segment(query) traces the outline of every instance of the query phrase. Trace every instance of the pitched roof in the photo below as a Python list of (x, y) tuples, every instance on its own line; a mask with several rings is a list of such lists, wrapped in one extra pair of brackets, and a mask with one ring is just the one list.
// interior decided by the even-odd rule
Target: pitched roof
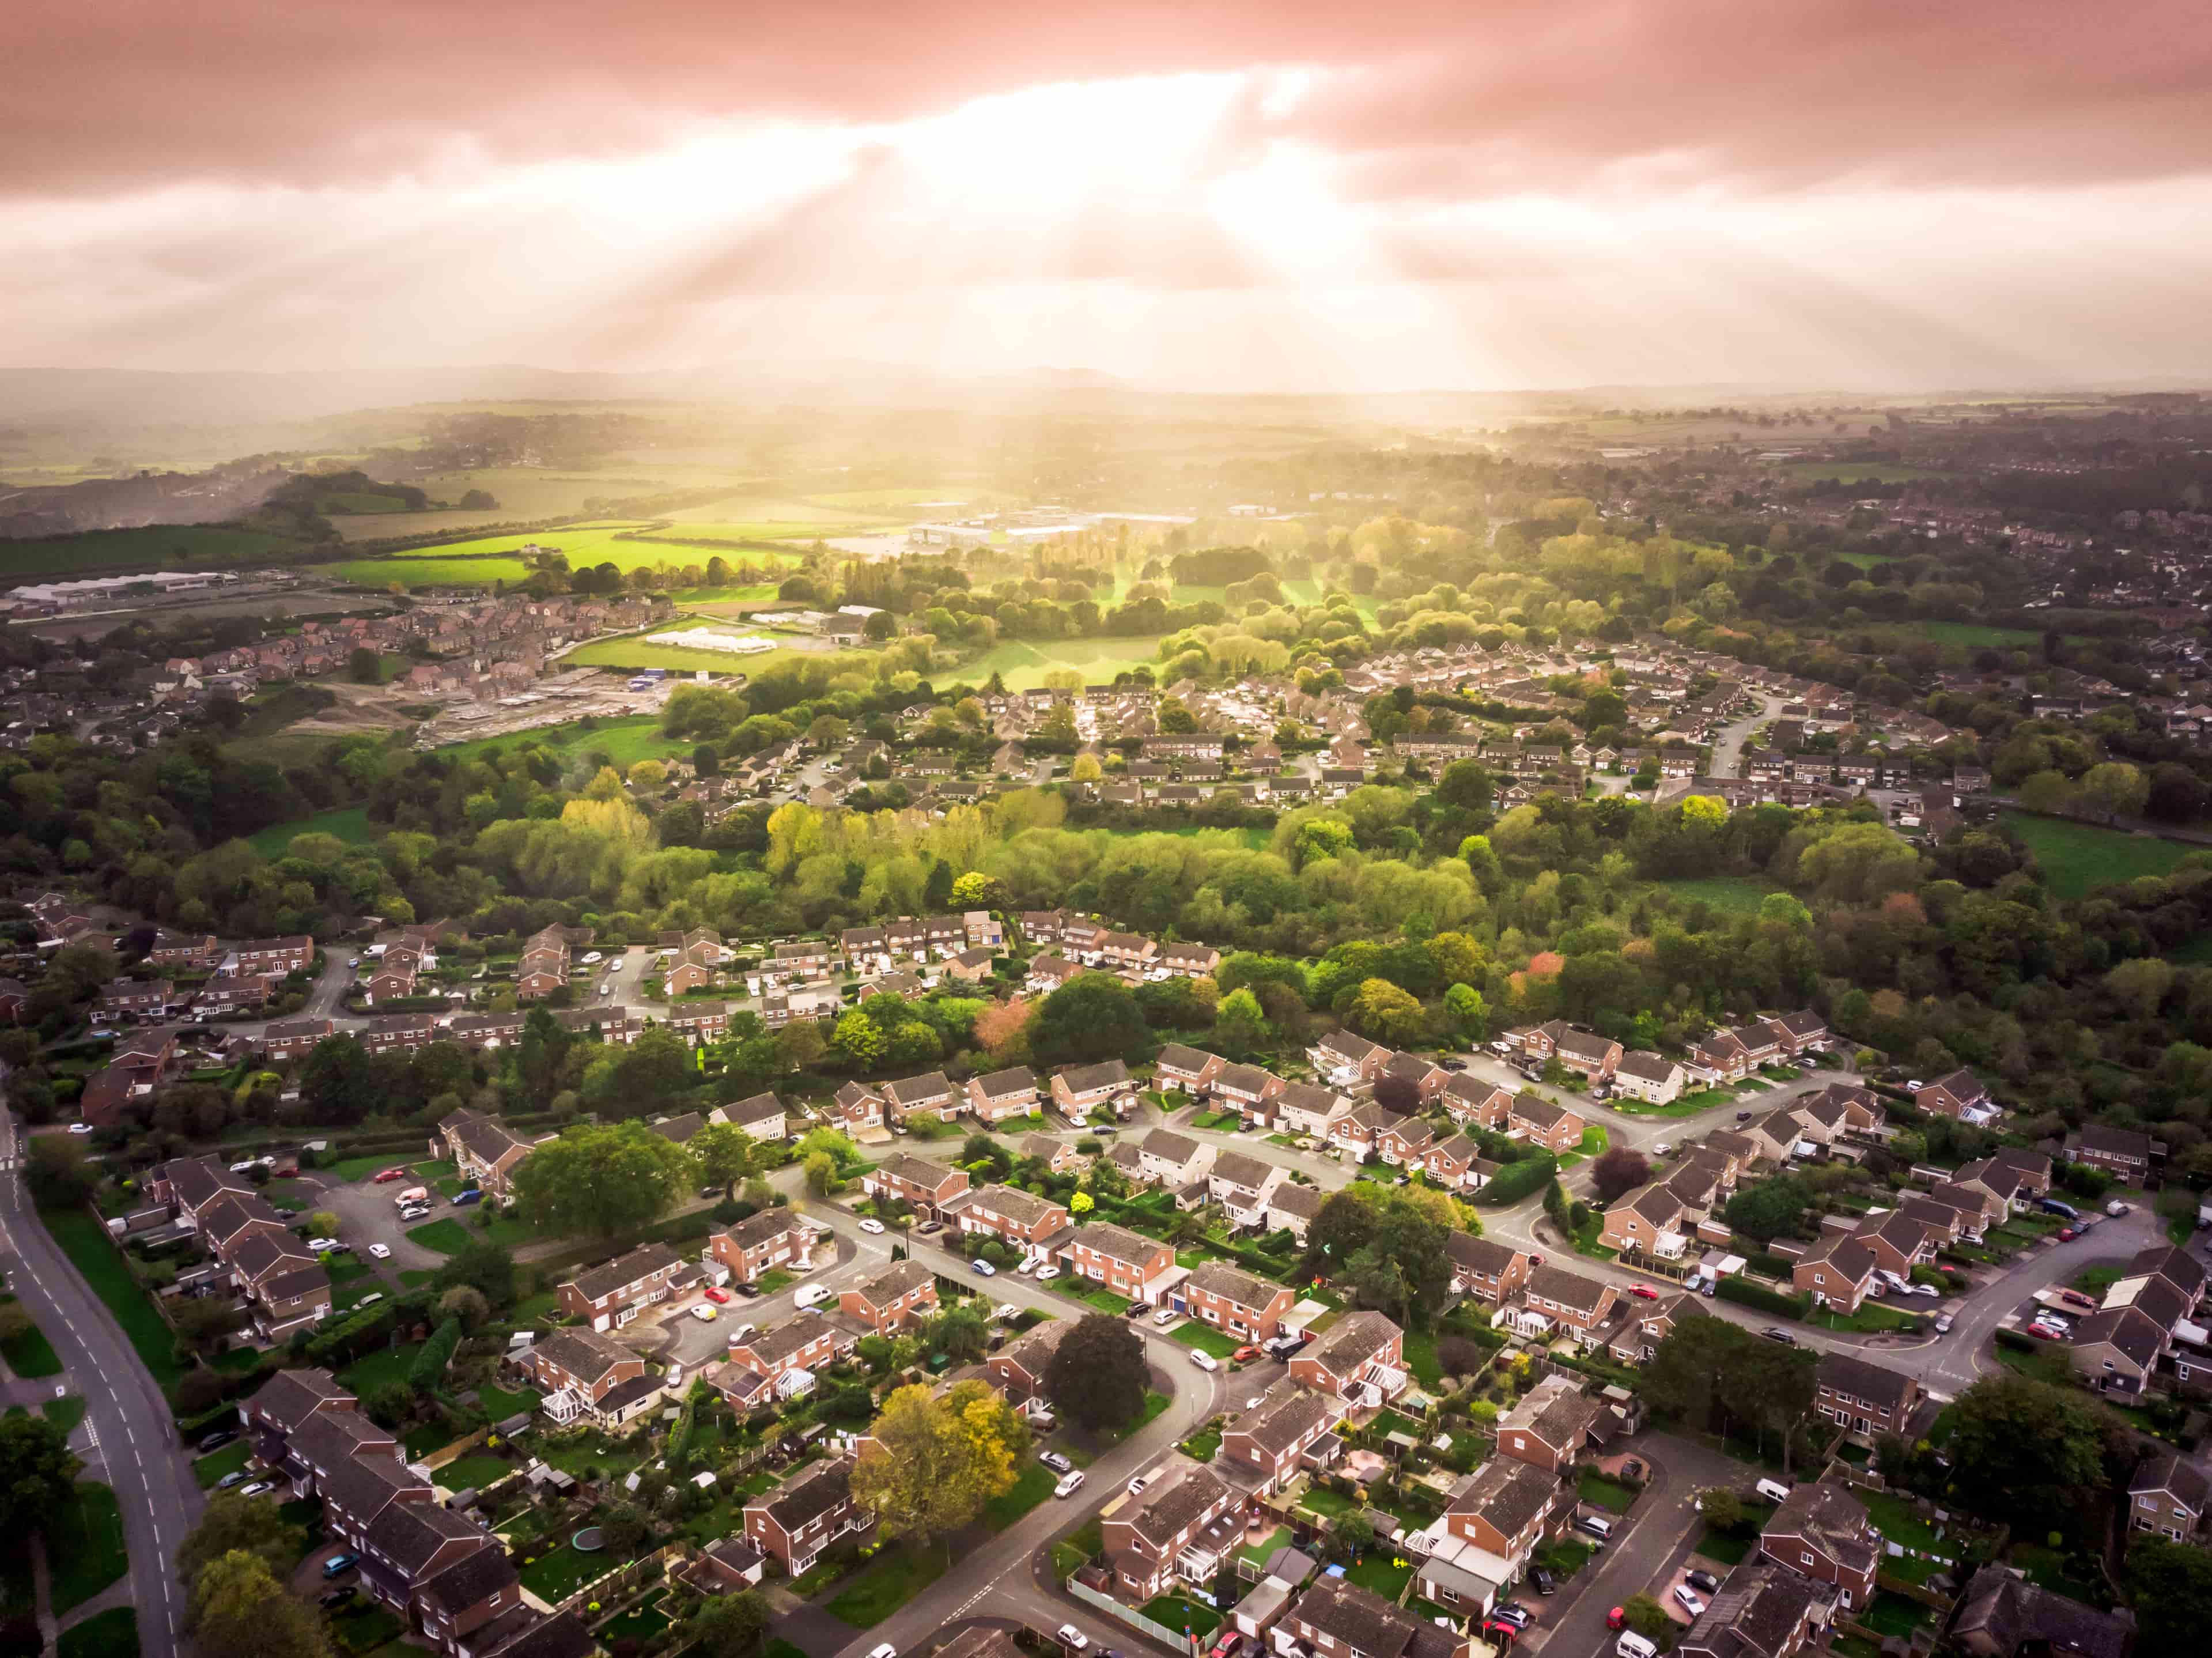
[(584, 1327), (555, 1330), (539, 1340), (531, 1350), (584, 1383), (596, 1382), (618, 1364), (641, 1356), (609, 1336)]
[(1167, 1245), (1110, 1222), (1094, 1222), (1080, 1228), (1074, 1233), (1073, 1242), (1104, 1257), (1133, 1267), (1142, 1267), (1151, 1263)]
[(1164, 1128), (1153, 1128), (1139, 1143), (1139, 1152), (1179, 1166), (1187, 1163), (1200, 1151), (1200, 1142)]
[(748, 1502), (746, 1509), (763, 1509), (787, 1533), (796, 1533), (813, 1520), (833, 1510), (849, 1498), (854, 1460), (848, 1457), (840, 1457), (819, 1464), (778, 1490)]
[(1399, 1326), (1380, 1313), (1363, 1309), (1343, 1317), (1298, 1356), (1315, 1362), (1335, 1375), (1349, 1375), (1387, 1349), (1401, 1333)]
[(1231, 1495), (1230, 1489), (1206, 1466), (1192, 1466), (1183, 1470), (1182, 1478), (1167, 1485), (1147, 1488), (1142, 1507), (1134, 1514), (1124, 1516), (1143, 1536), (1156, 1542), (1165, 1542), (1179, 1535), (1208, 1509)]
[(1559, 1490), (1558, 1479), (1531, 1465), (1509, 1457), (1496, 1457), (1479, 1468), (1455, 1494), (1447, 1512), (1475, 1515), (1507, 1538), (1516, 1536), (1549, 1506)]
[(1051, 1200), (1002, 1183), (994, 1183), (975, 1192), (969, 1201), (969, 1209), (981, 1207), (1005, 1216), (1017, 1225), (1029, 1229), (1052, 1217), (1054, 1210), (1063, 1207)]
[(1918, 1387), (1913, 1378), (1846, 1352), (1831, 1350), (1821, 1353), (1814, 1368), (1816, 1385), (1835, 1390), (1851, 1398), (1888, 1409), (1899, 1427), (1904, 1407)]
[(894, 1263), (869, 1280), (853, 1289), (872, 1307), (889, 1307), (910, 1292), (934, 1283), (934, 1274), (926, 1264), (910, 1259)]
[(571, 1281), (586, 1300), (597, 1301), (655, 1272), (684, 1265), (683, 1258), (665, 1244), (646, 1243), (609, 1262), (580, 1273)]
[(1192, 1271), (1185, 1282), (1188, 1287), (1228, 1300), (1243, 1307), (1265, 1309), (1286, 1291), (1285, 1287), (1224, 1261), (1209, 1261)]
[(1880, 1551), (1868, 1536), (1869, 1524), (1867, 1509), (1846, 1487), (1837, 1482), (1824, 1480), (1797, 1484), (1761, 1530), (1764, 1537), (1799, 1537), (1849, 1570), (1871, 1571)]
[(1595, 1310), (1613, 1287), (1605, 1282), (1579, 1275), (1554, 1265), (1547, 1265), (1535, 1268), (1527, 1283), (1528, 1295), (1588, 1313)]

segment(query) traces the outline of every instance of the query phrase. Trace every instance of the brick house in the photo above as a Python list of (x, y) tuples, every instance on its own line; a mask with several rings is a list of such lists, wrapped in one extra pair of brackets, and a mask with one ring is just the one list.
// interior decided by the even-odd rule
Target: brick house
[(810, 1311), (799, 1314), (780, 1326), (731, 1341), (727, 1349), (730, 1363), (776, 1383), (800, 1370), (812, 1372), (835, 1361), (841, 1354), (851, 1351), (856, 1338)]
[(999, 1182), (974, 1191), (950, 1210), (962, 1233), (994, 1234), (1021, 1252), (1030, 1252), (1066, 1231), (1069, 1225), (1069, 1212), (1064, 1204)]
[(885, 1125), (885, 1104), (880, 1095), (857, 1082), (848, 1081), (836, 1090), (828, 1112), (831, 1125), (853, 1134)]
[(313, 966), (317, 953), (311, 936), (300, 936), (250, 941), (241, 943), (230, 953), (236, 972), (283, 976)]
[(452, 1158), (464, 1179), (475, 1180), (482, 1188), (502, 1202), (510, 1198), (512, 1174), (532, 1149), (531, 1143), (514, 1136), (496, 1120), (472, 1109), (465, 1108), (449, 1113), (437, 1125), (441, 1141), (432, 1141), (432, 1155)]
[(1986, 1086), (1971, 1070), (1959, 1070), (1924, 1085), (1915, 1093), (1915, 1104), (1921, 1111), (1972, 1125), (1987, 1125), (2001, 1115), (2001, 1109), (1990, 1095)]
[(1473, 1193), (1486, 1182), (1488, 1167), (1478, 1143), (1464, 1133), (1432, 1142), (1424, 1154), (1420, 1165), (1430, 1182), (1452, 1192)]
[(1623, 1195), (1605, 1210), (1599, 1241), (1616, 1251), (1652, 1255), (1660, 1253), (1660, 1239), (1669, 1236), (1679, 1239), (1695, 1224), (1689, 1206), (1677, 1192), (1664, 1182), (1652, 1182)]
[(647, 1308), (666, 1301), (678, 1289), (697, 1281), (697, 1269), (665, 1245), (650, 1242), (557, 1285), (558, 1302), (564, 1315), (589, 1324), (593, 1330), (603, 1332), (627, 1326)]
[(1296, 1295), (1288, 1287), (1260, 1277), (1225, 1262), (1210, 1261), (1193, 1270), (1180, 1289), (1188, 1314), (1205, 1323), (1250, 1344), (1271, 1340), (1279, 1332), (1281, 1321), (1295, 1304)]
[(1217, 1155), (1213, 1146), (1163, 1127), (1151, 1130), (1139, 1143), (1139, 1166), (1142, 1179), (1178, 1192), (1205, 1178)]
[(1079, 1228), (1060, 1252), (1072, 1274), (1103, 1285), (1118, 1295), (1146, 1301), (1156, 1301), (1158, 1289), (1176, 1269), (1174, 1249), (1165, 1243), (1108, 1222), (1093, 1222)]
[(929, 1116), (950, 1123), (967, 1100), (963, 1094), (956, 1090), (942, 1070), (885, 1083), (879, 1090), (888, 1104), (893, 1120), (902, 1123), (919, 1116)]
[(890, 1335), (934, 1314), (939, 1305), (934, 1275), (925, 1264), (910, 1259), (894, 1263), (863, 1284), (840, 1291), (840, 1311), (880, 1335)]
[(1292, 1379), (1332, 1399), (1349, 1401), (1355, 1406), (1382, 1405), (1403, 1392), (1408, 1380), (1403, 1353), (1403, 1332), (1397, 1325), (1379, 1313), (1364, 1310), (1348, 1314), (1318, 1338), (1304, 1345), (1289, 1362)]
[(1856, 1313), (1869, 1292), (1876, 1277), (1877, 1260), (1873, 1250), (1852, 1234), (1826, 1232), (1810, 1244), (1792, 1266), (1792, 1285), (1800, 1293), (1821, 1297), (1833, 1309), (1846, 1315)]
[(2128, 1505), (2130, 1530), (2154, 1533), (2177, 1543), (2192, 1540), (2202, 1527), (2208, 1503), (2212, 1503), (2212, 1484), (2202, 1469), (2169, 1448), (2147, 1448), (2130, 1477)]
[(1529, 1252), (1491, 1238), (1455, 1230), (1447, 1234), (1446, 1245), (1452, 1268), (1453, 1293), (1468, 1295), (1494, 1307), (1509, 1300), (1522, 1288), (1533, 1266)]
[(716, 1108), (709, 1116), (710, 1119), (738, 1127), (754, 1141), (766, 1143), (781, 1142), (789, 1137), (789, 1110), (775, 1092), (765, 1092)]
[(1317, 1187), (1286, 1180), (1276, 1186), (1267, 1200), (1266, 1224), (1272, 1230), (1289, 1230), (1302, 1242), (1328, 1195)]
[(264, 1028), (262, 1039), (263, 1053), (272, 1063), (282, 1064), (304, 1058), (315, 1045), (335, 1032), (334, 1021), (326, 1018), (315, 1018), (273, 1022)]
[(1471, 1545), (1492, 1564), (1498, 1575), (1492, 1581), (1502, 1584), (1521, 1575), (1532, 1554), (1552, 1533), (1560, 1528), (1574, 1511), (1573, 1496), (1553, 1474), (1528, 1462), (1501, 1455), (1492, 1459), (1469, 1476), (1448, 1504), (1441, 1523), (1445, 1535)]
[(1333, 1088), (1304, 1082), (1288, 1082), (1273, 1100), (1274, 1119), (1286, 1134), (1326, 1138), (1335, 1119), (1351, 1110), (1351, 1100)]
[(1393, 1051), (1349, 1031), (1339, 1029), (1319, 1039), (1306, 1051), (1316, 1073), (1336, 1086), (1372, 1082), (1393, 1056)]
[(1540, 1381), (1496, 1423), (1496, 1444), (1499, 1454), (1557, 1475), (1574, 1467), (1591, 1443), (1591, 1434), (1604, 1410), (1598, 1401), (1583, 1393), (1571, 1375), (1555, 1371)]
[(1333, 1431), (1341, 1417), (1336, 1403), (1285, 1380), (1279, 1381), (1223, 1429), (1214, 1462), (1230, 1478), (1255, 1481), (1261, 1495), (1273, 1494), (1296, 1478), (1306, 1458), (1322, 1463), (1332, 1460), (1340, 1444)]
[(1885, 1216), (1873, 1216), (1862, 1222), (1850, 1235), (1873, 1253), (1876, 1269), (1909, 1277), (1912, 1269), (1932, 1260), (1937, 1247), (1937, 1236), (1929, 1224), (1899, 1210), (1893, 1210)]
[(1391, 1123), (1377, 1137), (1375, 1149), (1376, 1154), (1387, 1166), (1425, 1169), (1428, 1153), (1437, 1139), (1435, 1129), (1423, 1118), (1408, 1116)]
[(853, 1500), (850, 1485), (855, 1461), (847, 1455), (817, 1464), (780, 1488), (748, 1501), (743, 1511), (743, 1530), (747, 1539), (763, 1554), (776, 1560), (788, 1576), (797, 1576), (809, 1570), (828, 1545), (842, 1538), (866, 1531), (873, 1521)]
[(517, 1362), (547, 1396), (566, 1393), (572, 1404), (559, 1407), (550, 1397), (544, 1408), (556, 1422), (580, 1417), (605, 1427), (619, 1427), (635, 1419), (663, 1398), (661, 1380), (647, 1373), (643, 1357), (606, 1335), (586, 1329), (557, 1329), (521, 1353)]
[(1832, 1614), (1825, 1595), (1802, 1577), (1762, 1565), (1733, 1576), (1712, 1598), (1692, 1631), (1682, 1636), (1674, 1649), (1680, 1658), (1791, 1658), (1824, 1641)]
[(953, 1200), (969, 1190), (969, 1177), (964, 1170), (950, 1168), (908, 1154), (898, 1153), (888, 1157), (862, 1176), (862, 1190), (870, 1198), (901, 1201), (926, 1218), (937, 1218)]
[(712, 1235), (706, 1249), (713, 1263), (726, 1269), (731, 1280), (749, 1285), (772, 1269), (803, 1270), (809, 1265), (815, 1233), (788, 1207), (770, 1207), (733, 1223)]
[(1583, 1119), (1569, 1109), (1529, 1094), (1514, 1095), (1505, 1129), (1510, 1137), (1523, 1138), (1558, 1155), (1576, 1149), (1580, 1145), (1586, 1125)]
[(970, 1079), (966, 1086), (968, 1107), (983, 1122), (992, 1124), (1036, 1112), (1040, 1092), (1035, 1075), (1029, 1066), (1018, 1066)]
[(1061, 1339), (1075, 1326), (1074, 1320), (1050, 1319), (1032, 1327), (985, 1359), (986, 1375), (1011, 1403), (1019, 1405), (1043, 1397), (1047, 1373)]
[(1288, 1174), (1281, 1166), (1234, 1150), (1219, 1152), (1206, 1174), (1209, 1200), (1221, 1205), (1234, 1226), (1241, 1227), (1265, 1225), (1267, 1198)]
[(1349, 1580), (1324, 1577), (1297, 1598), (1275, 1629), (1273, 1651), (1310, 1653), (1316, 1658), (1465, 1658), (1474, 1649), (1468, 1637), (1423, 1618)]
[(1117, 1096), (1133, 1094), (1134, 1084), (1123, 1061), (1116, 1059), (1062, 1071), (1053, 1077), (1050, 1088), (1054, 1108), (1073, 1119), (1116, 1100)]
[(1443, 1105), (1455, 1122), (1501, 1132), (1504, 1131), (1513, 1108), (1515, 1096), (1510, 1091), (1462, 1072), (1450, 1077), (1440, 1096)]
[(2073, 1161), (2100, 1169), (2128, 1185), (2141, 1186), (2154, 1164), (2160, 1149), (2147, 1133), (2090, 1123), (2075, 1131), (2068, 1143), (2068, 1152)]
[(1152, 1085), (1162, 1093), (1182, 1091), (1196, 1094), (1205, 1094), (1227, 1063), (1220, 1056), (1172, 1042), (1163, 1048), (1156, 1062)]
[(1923, 1393), (1916, 1379), (1845, 1352), (1831, 1350), (1821, 1353), (1815, 1366), (1815, 1411), (1854, 1433), (1869, 1436), (1905, 1433)]
[(1190, 1466), (1169, 1476), (1102, 1521), (1103, 1551), (1125, 1592), (1145, 1600), (1158, 1594), (1179, 1574), (1178, 1558), (1207, 1527), (1243, 1505), (1244, 1497), (1205, 1466)]
[(1545, 1320), (1565, 1327), (1587, 1344), (1610, 1316), (1621, 1292), (1612, 1283), (1586, 1277), (1549, 1265), (1534, 1268), (1524, 1286), (1522, 1305)]
[(1813, 1581), (1834, 1586), (1843, 1606), (1856, 1609), (1869, 1606), (1884, 1546), (1863, 1504), (1840, 1483), (1825, 1480), (1799, 1484), (1768, 1521), (1759, 1538), (1762, 1557)]
[(1272, 1121), (1275, 1102), (1288, 1087), (1285, 1080), (1261, 1067), (1249, 1064), (1223, 1065), (1212, 1079), (1210, 1094), (1217, 1104), (1240, 1111), (1249, 1123)]

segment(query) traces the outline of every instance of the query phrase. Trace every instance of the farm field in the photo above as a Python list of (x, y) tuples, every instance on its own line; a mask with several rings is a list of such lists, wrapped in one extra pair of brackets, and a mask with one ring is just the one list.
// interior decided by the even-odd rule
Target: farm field
[(381, 515), (375, 520), (334, 520), (343, 539), (352, 540), (464, 530), (485, 525), (538, 521), (585, 513), (591, 500), (621, 501), (720, 485), (739, 486), (726, 469), (711, 466), (644, 463), (592, 471), (565, 471), (522, 466), (486, 467), (410, 477), (403, 481), (423, 489), (431, 498), (456, 502), (471, 489), (487, 490), (499, 504), (490, 509), (433, 509), (420, 512)]
[(887, 521), (848, 515), (839, 516), (693, 520), (679, 520), (653, 533), (672, 539), (708, 539), (721, 541), (796, 540), (803, 542), (833, 534), (876, 532), (889, 527)]
[(451, 586), (489, 586), (496, 582), (519, 586), (531, 573), (520, 559), (409, 558), (353, 560), (327, 567), (331, 573), (340, 579), (380, 589), (396, 584), (409, 588)]
[(280, 857), (295, 836), (309, 833), (329, 833), (350, 844), (365, 844), (380, 831), (369, 821), (363, 808), (338, 808), (286, 824), (272, 826), (251, 837), (250, 844), (266, 858)]
[(1900, 625), (1896, 631), (1917, 636), (1937, 643), (1977, 649), (1985, 647), (1999, 649), (2038, 645), (2041, 636), (2026, 630), (2000, 628), (1982, 625), (1931, 620), (1924, 620)]
[(0, 575), (72, 576), (101, 571), (231, 564), (283, 564), (303, 550), (304, 543), (266, 532), (222, 525), (159, 526), (87, 532), (73, 535), (39, 539), (0, 540)]
[(2104, 886), (2171, 872), (2190, 852), (2211, 850), (2094, 825), (2008, 811), (2000, 818), (2035, 854), (2049, 888), (2059, 897), (2081, 898)]
[(1117, 673), (1139, 666), (1152, 664), (1163, 635), (1116, 638), (1030, 641), (1003, 640), (988, 652), (939, 678), (946, 682), (981, 684), (994, 672), (1002, 674), (1008, 690), (1020, 691), (1042, 686), (1046, 673), (1064, 667), (1082, 673), (1087, 681), (1108, 681)]
[[(495, 535), (403, 552), (385, 557), (355, 560), (332, 567), (343, 578), (380, 588), (396, 581), (410, 587), (523, 581), (531, 572), (518, 555), (526, 545), (565, 553), (572, 570), (610, 562), (626, 573), (640, 567), (704, 566), (720, 549), (629, 538), (629, 530), (614, 525), (593, 527)], [(719, 539), (774, 539), (769, 532), (786, 537), (812, 537), (823, 532), (822, 525), (760, 523), (683, 526), (683, 533), (702, 534), (712, 529)], [(722, 553), (731, 562), (763, 563), (776, 555), (734, 549)]]
[(696, 531), (706, 526), (775, 521), (803, 526), (855, 525), (872, 521), (879, 522), (900, 514), (904, 504), (890, 497), (910, 493), (919, 500), (943, 498), (927, 491), (857, 492), (850, 495), (788, 496), (755, 488), (733, 490), (732, 493), (696, 507), (678, 509), (665, 515), (686, 530)]

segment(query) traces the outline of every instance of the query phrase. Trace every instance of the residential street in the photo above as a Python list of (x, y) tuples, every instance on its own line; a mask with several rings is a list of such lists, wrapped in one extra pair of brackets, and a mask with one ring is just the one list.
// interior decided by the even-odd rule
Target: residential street
[[(64, 1361), (67, 1387), (88, 1403), (84, 1478), (109, 1484), (118, 1497), (129, 1556), (128, 1600), (137, 1610), (141, 1652), (148, 1658), (172, 1658), (182, 1649), (183, 1597), (171, 1567), (175, 1554), (204, 1503), (187, 1457), (177, 1443), (167, 1403), (114, 1320), (39, 1222), (21, 1178), (22, 1126), (9, 1114), (0, 1118), (0, 1270)], [(112, 1590), (95, 1604), (120, 1604)]]

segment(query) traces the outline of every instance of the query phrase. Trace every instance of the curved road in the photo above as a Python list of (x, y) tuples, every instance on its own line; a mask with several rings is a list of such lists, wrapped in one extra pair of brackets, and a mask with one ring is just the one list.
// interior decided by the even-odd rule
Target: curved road
[(0, 1268), (63, 1360), (70, 1389), (88, 1402), (85, 1477), (103, 1479), (117, 1494), (129, 1557), (130, 1599), (137, 1612), (140, 1650), (145, 1658), (174, 1658), (183, 1649), (184, 1597), (170, 1564), (204, 1502), (185, 1453), (177, 1442), (167, 1402), (106, 1308), (69, 1262), (38, 1219), (21, 1179), (23, 1128), (11, 1114), (0, 1119), (0, 1163), (5, 1166), (4, 1192), (0, 1192)]

